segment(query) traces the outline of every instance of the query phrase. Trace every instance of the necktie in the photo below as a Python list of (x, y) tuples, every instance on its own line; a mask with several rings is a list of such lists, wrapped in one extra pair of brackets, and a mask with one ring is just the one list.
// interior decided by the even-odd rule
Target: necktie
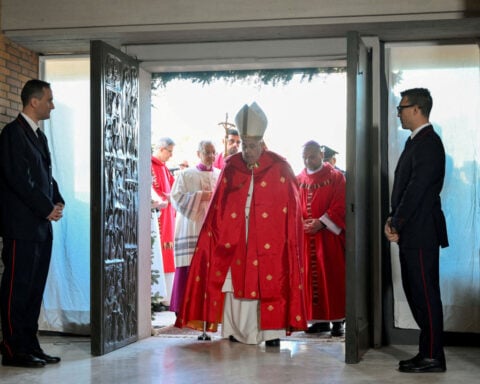
[(36, 133), (39, 140), (46, 149), (47, 147), (47, 140), (44, 134), (39, 127), (38, 129), (37, 127)]
[(46, 155), (48, 163), (50, 163), (50, 156), (47, 139), (45, 135), (40, 129), (41, 128), (37, 128), (36, 132), (38, 136), (38, 139), (43, 149), (45, 155)]

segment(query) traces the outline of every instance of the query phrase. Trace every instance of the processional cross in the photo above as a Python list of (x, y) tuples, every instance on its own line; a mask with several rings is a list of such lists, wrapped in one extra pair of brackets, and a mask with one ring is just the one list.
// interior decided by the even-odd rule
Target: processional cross
[(224, 157), (228, 156), (227, 155), (227, 150), (228, 134), (228, 130), (232, 128), (235, 128), (236, 126), (235, 124), (228, 122), (228, 113), (226, 113), (225, 121), (223, 122), (218, 123), (218, 125), (224, 126), (223, 127), (225, 131), (224, 150)]

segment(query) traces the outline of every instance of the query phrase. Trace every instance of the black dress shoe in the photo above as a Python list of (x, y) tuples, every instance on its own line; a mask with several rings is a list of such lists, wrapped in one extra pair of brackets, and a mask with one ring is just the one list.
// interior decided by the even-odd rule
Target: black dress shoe
[(2, 365), (7, 366), (23, 367), (32, 368), (43, 368), (46, 364), (45, 360), (36, 357), (30, 354), (20, 353), (22, 354), (16, 354), (10, 357), (5, 355), (2, 358)]
[(344, 334), (344, 327), (343, 322), (333, 322), (333, 324), (331, 332), (331, 336), (337, 337), (345, 335)]
[(439, 359), (422, 358), (411, 362), (410, 364), (404, 365), (399, 365), (399, 371), (409, 373), (425, 373), (442, 372), (446, 372), (446, 364)]
[(310, 334), (320, 333), (325, 332), (329, 332), (330, 330), (330, 323), (328, 322), (317, 322), (319, 323), (315, 323), (309, 327), (305, 331), (305, 333)]
[(279, 347), (280, 345), (280, 339), (276, 338), (278, 339), (267, 340), (265, 343), (267, 347)]
[(229, 336), (229, 341), (232, 342), (238, 342), (238, 340), (232, 335)]
[(418, 354), (412, 358), (407, 360), (403, 360), (399, 361), (399, 367), (404, 366), (409, 366), (413, 365), (418, 361), (422, 360), (422, 356), (419, 354)]
[(46, 364), (52, 364), (59, 363), (61, 359), (60, 357), (51, 356), (47, 354), (40, 350), (41, 351), (35, 351), (31, 353), (33, 356), (39, 359), (44, 360)]
[(160, 312), (169, 311), (170, 307), (165, 305), (166, 304), (160, 303), (152, 303), (152, 308), (153, 312)]
[(168, 311), (170, 310), (170, 306), (164, 305), (162, 302), (160, 305), (160, 312)]

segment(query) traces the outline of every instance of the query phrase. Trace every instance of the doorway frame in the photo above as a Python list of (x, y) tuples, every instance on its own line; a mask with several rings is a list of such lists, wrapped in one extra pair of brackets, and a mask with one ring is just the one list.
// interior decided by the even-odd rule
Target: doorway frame
[[(142, 56), (147, 48), (153, 57), (162, 57), (162, 59), (140, 63), (140, 67), (149, 71), (162, 72), (184, 72), (226, 70), (303, 68), (310, 67), (347, 67), (347, 37), (331, 39), (305, 39), (295, 40), (293, 45), (291, 40), (279, 41), (264, 41), (221, 43), (178, 44), (168, 45), (127, 46), (123, 49), (127, 54)], [(374, 189), (371, 209), (372, 215), (371, 224), (367, 231), (370, 243), (375, 245), (372, 249), (372, 283), (368, 288), (366, 300), (371, 303), (368, 322), (370, 329), (370, 339), (367, 341), (370, 347), (380, 347), (383, 343), (382, 285), (381, 248), (381, 224), (381, 201), (389, 198), (382, 195), (382, 189), (374, 187), (380, 185), (380, 146), (381, 138), (380, 107), (380, 58), (381, 46), (378, 38), (371, 37), (367, 39), (362, 39), (372, 52), (372, 74), (371, 78), (372, 98), (372, 122), (371, 133), (372, 163), (375, 168), (372, 172), (372, 179), (367, 181)], [(358, 362), (358, 359), (346, 359), (347, 363)], [(221, 51), (221, 59), (217, 58)]]

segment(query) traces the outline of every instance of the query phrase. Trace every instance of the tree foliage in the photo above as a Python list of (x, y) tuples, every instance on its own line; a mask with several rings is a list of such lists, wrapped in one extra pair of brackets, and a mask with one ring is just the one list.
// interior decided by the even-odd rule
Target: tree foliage
[(267, 85), (273, 85), (286, 84), (293, 79), (294, 75), (302, 75), (301, 80), (310, 81), (316, 76), (323, 74), (340, 73), (345, 72), (345, 68), (333, 67), (327, 68), (317, 68), (273, 69), (251, 70), (237, 70), (215, 71), (187, 72), (172, 72), (154, 73), (152, 76), (152, 88), (155, 89), (166, 86), (171, 80), (185, 79), (203, 85), (207, 85), (216, 80), (224, 80), (230, 82), (250, 80)]

